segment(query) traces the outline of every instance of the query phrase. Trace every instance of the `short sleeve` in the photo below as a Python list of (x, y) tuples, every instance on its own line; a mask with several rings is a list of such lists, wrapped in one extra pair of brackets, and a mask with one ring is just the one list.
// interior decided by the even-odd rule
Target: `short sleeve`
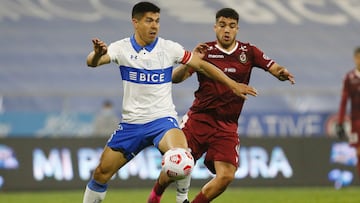
[(266, 71), (268, 71), (271, 66), (276, 62), (270, 58), (261, 50), (255, 46), (253, 45), (251, 45), (252, 50), (253, 54), (254, 66), (264, 69)]
[(190, 61), (192, 57), (192, 53), (188, 51), (185, 50), (180, 44), (173, 42), (172, 42), (170, 47), (171, 53), (175, 63), (180, 64), (186, 64)]
[(115, 43), (111, 43), (108, 47), (107, 53), (110, 57), (111, 61), (117, 64), (121, 63), (120, 62), (121, 48), (121, 47), (119, 42), (113, 42)]

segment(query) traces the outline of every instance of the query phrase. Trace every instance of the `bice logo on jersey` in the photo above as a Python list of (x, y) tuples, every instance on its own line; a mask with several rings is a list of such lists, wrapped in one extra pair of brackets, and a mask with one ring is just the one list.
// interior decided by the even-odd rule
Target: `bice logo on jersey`
[(155, 73), (144, 73), (132, 72), (133, 71), (129, 72), (129, 79), (133, 81), (137, 81), (137, 80), (141, 82), (145, 82), (160, 83), (165, 82), (165, 73), (159, 73), (161, 74)]
[(120, 70), (122, 79), (129, 82), (141, 84), (162, 84), (171, 82), (172, 76), (172, 66), (167, 68), (151, 70), (142, 68), (137, 68), (122, 66), (120, 66)]

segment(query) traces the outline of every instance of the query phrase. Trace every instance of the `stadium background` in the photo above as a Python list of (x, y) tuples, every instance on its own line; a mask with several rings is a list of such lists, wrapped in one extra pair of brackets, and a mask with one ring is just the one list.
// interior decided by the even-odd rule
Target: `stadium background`
[[(240, 122), (239, 134), (243, 139), (243, 164), (247, 160), (249, 164), (242, 167), (235, 185), (263, 186), (296, 185), (305, 186), (309, 185), (358, 184), (353, 166), (356, 162), (355, 152), (346, 145), (331, 137), (338, 107), (343, 75), (352, 68), (352, 49), (359, 44), (360, 26), (360, 0), (275, 0), (271, 1), (253, 0), (192, 1), (184, 0), (180, 2), (163, 0), (155, 2), (162, 8), (160, 36), (180, 43), (190, 51), (198, 42), (215, 40), (212, 27), (216, 10), (223, 7), (232, 7), (240, 13), (240, 31), (238, 39), (251, 42), (265, 51), (269, 56), (295, 73), (297, 84), (292, 87), (287, 83), (281, 83), (262, 71), (254, 68), (251, 83), (260, 93), (257, 98), (250, 98), (246, 103)], [(82, 188), (95, 164), (99, 149), (105, 144), (106, 138), (93, 138), (93, 121), (104, 100), (110, 100), (114, 103), (116, 112), (120, 117), (122, 88), (118, 68), (112, 64), (97, 70), (86, 68), (85, 59), (91, 48), (91, 38), (99, 37), (108, 43), (131, 35), (130, 11), (134, 2), (122, 0), (80, 0), (76, 1), (34, 0), (21, 1), (1, 0), (0, 19), (0, 96), (0, 189), (7, 190), (49, 189)], [(196, 77), (174, 87), (173, 96), (179, 115), (185, 114), (193, 99), (193, 92), (197, 86)], [(135, 162), (121, 175), (122, 179), (141, 181), (148, 187), (156, 176), (142, 173), (143, 162)], [(157, 170), (159, 156), (150, 149), (140, 156), (154, 166), (153, 175)], [(210, 176), (199, 163), (198, 179), (194, 185), (199, 185)], [(114, 180), (116, 186), (125, 187), (129, 183)], [(13, 180), (27, 180), (27, 185)], [(310, 171), (308, 166), (319, 170)], [(82, 152), (89, 156), (81, 158)], [(81, 171), (84, 164), (88, 167)]]

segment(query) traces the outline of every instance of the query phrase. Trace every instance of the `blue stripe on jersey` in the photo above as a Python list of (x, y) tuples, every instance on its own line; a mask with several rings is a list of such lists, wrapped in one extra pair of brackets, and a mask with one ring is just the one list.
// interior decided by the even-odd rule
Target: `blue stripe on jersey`
[(172, 71), (173, 67), (172, 66), (167, 68), (162, 69), (150, 70), (140, 69), (131, 67), (123, 66), (119, 66), (120, 70), (122, 79), (123, 80), (130, 82), (141, 84), (159, 84), (168, 83), (172, 81)]

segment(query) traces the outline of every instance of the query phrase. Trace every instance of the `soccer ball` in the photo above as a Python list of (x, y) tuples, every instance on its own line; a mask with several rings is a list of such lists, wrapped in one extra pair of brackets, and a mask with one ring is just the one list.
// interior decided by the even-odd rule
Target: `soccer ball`
[(174, 148), (169, 150), (163, 155), (162, 164), (162, 169), (170, 178), (175, 180), (182, 179), (191, 174), (192, 169), (193, 171), (194, 165), (194, 160), (190, 152), (185, 149), (181, 148)]

